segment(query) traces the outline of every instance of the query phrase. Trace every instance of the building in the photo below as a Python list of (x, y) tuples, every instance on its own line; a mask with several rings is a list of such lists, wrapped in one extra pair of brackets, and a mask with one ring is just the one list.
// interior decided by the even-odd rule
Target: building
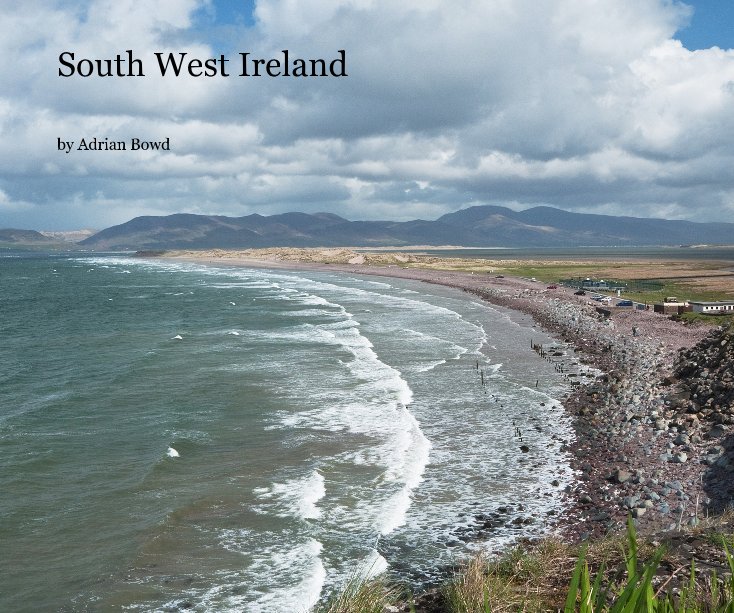
[(689, 301), (692, 311), (697, 313), (712, 314), (734, 314), (734, 300), (728, 300), (726, 301)]
[(653, 308), (654, 312), (668, 315), (681, 314), (691, 310), (690, 303), (674, 301), (668, 301), (666, 298), (666, 301), (662, 303), (654, 303)]

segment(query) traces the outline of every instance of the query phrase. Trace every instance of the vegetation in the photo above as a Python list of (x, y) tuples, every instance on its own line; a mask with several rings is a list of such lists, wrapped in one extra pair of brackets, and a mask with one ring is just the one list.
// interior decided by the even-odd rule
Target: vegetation
[(707, 611), (728, 612), (734, 610), (734, 559), (725, 541), (723, 545), (730, 572), (727, 580), (720, 582), (715, 569), (704, 587), (697, 582), (695, 562), (691, 562), (687, 583), (683, 583), (676, 591), (663, 591), (665, 584), (656, 589), (653, 585), (657, 570), (665, 552), (664, 547), (658, 547), (646, 563), (640, 564), (638, 559), (637, 540), (631, 517), (628, 521), (628, 542), (624, 554), (626, 577), (625, 581), (608, 583), (605, 578), (603, 564), (593, 579), (586, 558), (586, 550), (582, 549), (574, 569), (563, 612), (593, 613), (597, 611), (607, 611), (611, 613), (655, 612), (666, 613), (691, 613)]
[(599, 277), (599, 266), (587, 264), (560, 263), (539, 263), (534, 265), (524, 264), (520, 264), (503, 266), (502, 270), (509, 275), (528, 278), (533, 278), (546, 283), (557, 282), (561, 279), (566, 278), (574, 278)]
[(355, 575), (347, 583), (345, 587), (322, 605), (317, 605), (312, 613), (384, 613), (385, 609), (393, 602), (398, 601), (402, 593), (397, 587), (386, 584), (381, 577), (362, 579), (359, 575)]
[(657, 291), (632, 291), (624, 292), (625, 297), (638, 302), (654, 303), (663, 301), (666, 296), (675, 296), (683, 300), (713, 301), (725, 299), (725, 292), (711, 290), (689, 283), (683, 283), (679, 281), (666, 281), (661, 289)]
[(730, 325), (734, 323), (734, 314), (714, 315), (714, 316), (701, 313), (689, 312), (673, 316), (674, 319), (688, 323), (702, 323), (713, 326)]
[[(480, 555), (470, 561), (459, 574), (443, 588), (429, 610), (450, 613), (488, 613), (558, 611), (567, 613), (734, 613), (734, 556), (732, 552), (732, 535), (709, 530), (706, 534), (696, 527), (688, 536), (706, 542), (717, 552), (721, 569), (717, 574), (716, 560), (705, 574), (699, 571), (694, 560), (683, 560), (655, 542), (639, 541), (630, 518), (625, 535), (612, 536), (579, 546), (565, 544), (555, 539), (546, 539), (534, 545), (517, 547), (500, 560), (490, 561)], [(405, 604), (395, 599), (400, 592), (375, 579), (363, 583), (353, 582), (325, 608), (317, 609), (318, 613), (373, 613), (388, 611), (421, 610), (420, 605)]]

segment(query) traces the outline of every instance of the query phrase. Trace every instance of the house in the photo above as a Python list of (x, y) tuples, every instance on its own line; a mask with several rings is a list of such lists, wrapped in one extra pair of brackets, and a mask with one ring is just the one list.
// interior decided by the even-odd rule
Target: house
[(725, 301), (689, 301), (692, 311), (697, 313), (712, 314), (734, 314), (734, 300), (727, 300)]
[(660, 303), (656, 303), (652, 306), (655, 313), (660, 313), (668, 315), (676, 314), (680, 314), (691, 310), (689, 302), (670, 301), (666, 298), (664, 302)]

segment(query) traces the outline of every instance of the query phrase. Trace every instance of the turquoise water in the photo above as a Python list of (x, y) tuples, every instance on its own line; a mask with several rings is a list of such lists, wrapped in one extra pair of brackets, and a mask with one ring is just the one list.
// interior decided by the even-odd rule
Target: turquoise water
[[(399, 280), (316, 273), (221, 268), (127, 258), (11, 255), (0, 258), (0, 509), (0, 611), (305, 611), (358, 571), (364, 574), (386, 573), (417, 586), (436, 579), (438, 569), (481, 547), (494, 552), (514, 537), (544, 530), (548, 514), (564, 508), (559, 492), (572, 477), (560, 447), (571, 431), (558, 400), (564, 390), (553, 368), (529, 349), (530, 341), (550, 342), (526, 320), (488, 307), (455, 290)], [(478, 515), (503, 506), (534, 523), (497, 530), (479, 540), (462, 537)], [(531, 453), (521, 453), (515, 431), (520, 425)]]

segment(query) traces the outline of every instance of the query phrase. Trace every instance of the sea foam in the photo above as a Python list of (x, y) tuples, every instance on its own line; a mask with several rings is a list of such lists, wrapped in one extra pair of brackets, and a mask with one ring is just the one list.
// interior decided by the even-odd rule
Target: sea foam
[(317, 504), (326, 494), (324, 477), (315, 469), (305, 477), (293, 479), (280, 483), (275, 483), (268, 488), (257, 488), (254, 492), (260, 500), (276, 502), (277, 507), (276, 515), (298, 517), (302, 519), (316, 519), (322, 516)]
[[(248, 570), (261, 579), (255, 584), (241, 585), (241, 575), (222, 577), (221, 583), (210, 589), (200, 598), (200, 604), (207, 610), (234, 612), (246, 611), (254, 613), (291, 613), (297, 611), (309, 611), (319, 600), (327, 575), (321, 556), (324, 545), (314, 538), (309, 538), (302, 542), (271, 545), (261, 542), (257, 544), (255, 559)], [(244, 546), (243, 536), (249, 550), (254, 544), (250, 542), (251, 537), (223, 531), (224, 547), (237, 552)]]

